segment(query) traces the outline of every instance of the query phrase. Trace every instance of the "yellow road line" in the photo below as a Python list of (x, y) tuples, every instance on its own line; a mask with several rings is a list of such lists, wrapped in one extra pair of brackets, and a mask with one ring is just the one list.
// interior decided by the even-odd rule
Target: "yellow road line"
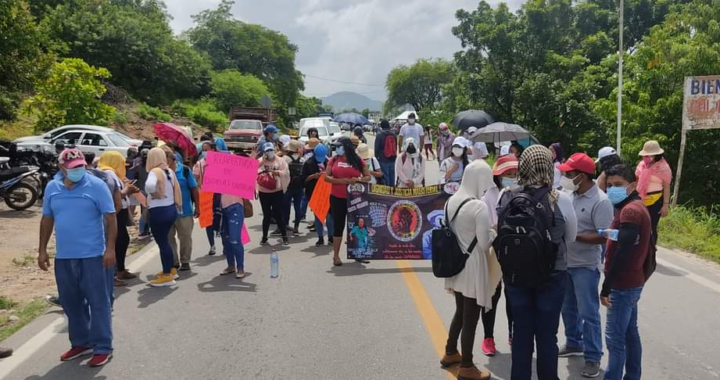
[[(448, 335), (446, 328), (415, 271), (410, 261), (394, 261), (401, 271), (404, 280), (412, 297), (416, 307), (424, 323), (425, 327), (440, 359), (445, 355), (445, 346)], [(449, 379), (455, 379), (456, 368), (448, 372)]]

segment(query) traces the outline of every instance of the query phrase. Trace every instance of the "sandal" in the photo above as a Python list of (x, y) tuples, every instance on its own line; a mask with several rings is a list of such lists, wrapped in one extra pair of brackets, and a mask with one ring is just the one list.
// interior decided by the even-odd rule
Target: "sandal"
[(337, 259), (337, 261), (334, 257), (333, 260), (333, 265), (336, 266), (342, 266), (343, 264), (340, 258)]
[(220, 273), (221, 276), (234, 273), (237, 271), (233, 268), (227, 268)]

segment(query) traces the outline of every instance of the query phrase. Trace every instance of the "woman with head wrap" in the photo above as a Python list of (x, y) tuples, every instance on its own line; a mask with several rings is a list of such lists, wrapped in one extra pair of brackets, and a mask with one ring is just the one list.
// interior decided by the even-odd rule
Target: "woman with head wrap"
[(439, 133), (437, 139), (437, 154), (439, 162), (442, 162), (448, 158), (452, 156), (452, 148), (454, 144), (455, 136), (450, 130), (446, 123), (440, 123), (439, 128)]
[(425, 163), (420, 153), (420, 151), (414, 138), (411, 137), (404, 140), (403, 145), (403, 152), (397, 156), (395, 166), (395, 171), (397, 175), (397, 187), (406, 188), (411, 188), (424, 186), (425, 182)]
[(132, 279), (136, 277), (134, 274), (127, 272), (125, 265), (126, 255), (130, 240), (127, 229), (129, 218), (129, 201), (128, 196), (138, 192), (138, 188), (133, 185), (126, 185), (126, 162), (122, 155), (116, 151), (107, 151), (102, 154), (98, 163), (98, 169), (106, 173), (112, 180), (114, 184), (114, 188), (118, 190), (114, 193), (118, 231), (115, 244), (116, 258), (116, 275), (115, 286), (122, 286), (126, 284), (120, 280), (127, 279)]
[(527, 287), (514, 283), (517, 279), (514, 273), (508, 273), (507, 268), (503, 268), (507, 299), (510, 303), (514, 319), (512, 351), (512, 378), (523, 379), (531, 379), (534, 346), (537, 346), (537, 371), (539, 379), (557, 379), (558, 358), (557, 335), (561, 309), (564, 300), (567, 276), (566, 243), (575, 241), (577, 230), (577, 221), (572, 201), (568, 195), (553, 188), (554, 167), (552, 153), (548, 148), (540, 145), (533, 145), (526, 149), (520, 157), (518, 167), (518, 187), (502, 194), (498, 208), (498, 229), (502, 230), (504, 222), (502, 215), (506, 206), (521, 193), (536, 195), (539, 191), (546, 194), (540, 197), (545, 215), (553, 221), (548, 228), (552, 242), (557, 247), (555, 266), (546, 287)]
[(366, 166), (362, 159), (356, 153), (355, 148), (350, 139), (346, 137), (341, 137), (334, 144), (336, 147), (336, 156), (332, 158), (326, 167), (325, 172), (325, 180), (332, 185), (330, 200), (330, 204), (334, 226), (333, 227), (333, 263), (336, 267), (342, 265), (339, 253), (345, 231), (347, 212), (347, 205), (348, 185), (360, 182), (369, 182), (370, 176)]
[[(501, 271), (495, 255), (489, 251), (494, 234), (489, 221), (487, 205), (481, 199), (486, 190), (493, 185), (492, 174), (489, 165), (480, 159), (469, 164), (465, 170), (459, 190), (448, 201), (446, 207), (449, 218), (445, 220), (456, 235), (459, 246), (470, 253), (462, 271), (456, 275), (445, 280), (445, 288), (455, 296), (456, 310), (451, 323), (444, 356), (440, 362), (444, 368), (460, 363), (458, 378), (477, 379), (490, 379), (489, 373), (478, 369), (473, 363), (473, 349), (477, 325), (483, 309), (490, 310), (493, 306), (492, 297), (501, 278)], [(458, 352), (458, 339), (460, 339), (462, 353)]]
[(173, 170), (169, 167), (165, 150), (161, 148), (154, 148), (149, 151), (146, 167), (148, 176), (145, 187), (148, 194), (149, 224), (155, 240), (158, 245), (163, 269), (150, 284), (155, 287), (171, 286), (176, 284), (177, 270), (174, 266), (174, 254), (169, 242), (169, 232), (177, 218), (178, 210), (182, 208), (182, 195)]

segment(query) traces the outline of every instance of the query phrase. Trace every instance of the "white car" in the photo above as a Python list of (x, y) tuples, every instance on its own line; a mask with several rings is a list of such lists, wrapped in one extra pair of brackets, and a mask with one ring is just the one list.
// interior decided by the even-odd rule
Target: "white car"
[(331, 142), (333, 143), (343, 136), (343, 133), (338, 122), (330, 122), (330, 125), (328, 130), (331, 136)]
[(83, 130), (101, 132), (112, 132), (116, 133), (126, 140), (130, 146), (138, 147), (142, 144), (142, 140), (132, 138), (114, 130), (114, 129), (108, 127), (89, 125), (66, 125), (54, 129), (37, 136), (29, 136), (16, 139), (12, 142), (19, 144), (34, 143), (46, 143), (64, 133), (72, 130), (79, 131)]
[(70, 130), (58, 135), (50, 140), (38, 142), (23, 142), (17, 143), (18, 150), (40, 151), (46, 149), (54, 150), (55, 143), (62, 142), (67, 146), (73, 145), (78, 149), (84, 152), (93, 152), (98, 158), (104, 151), (117, 151), (127, 158), (127, 151), (131, 146), (124, 136), (111, 129), (109, 131), (87, 130)]
[(323, 125), (313, 126), (315, 125), (306, 125), (300, 129), (300, 135), (299, 140), (303, 145), (303, 146), (307, 144), (309, 140), (307, 133), (308, 129), (313, 128), (317, 129), (319, 138), (323, 144), (329, 145), (332, 141), (327, 127)]

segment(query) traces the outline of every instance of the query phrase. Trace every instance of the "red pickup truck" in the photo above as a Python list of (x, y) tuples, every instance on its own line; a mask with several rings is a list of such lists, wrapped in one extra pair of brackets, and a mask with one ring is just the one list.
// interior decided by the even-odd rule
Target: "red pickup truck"
[(274, 123), (276, 118), (276, 114), (275, 109), (246, 107), (233, 107), (230, 111), (230, 124), (228, 129), (224, 132), (223, 136), (228, 148), (232, 151), (243, 153), (249, 152), (256, 146), (257, 142), (262, 135), (264, 127)]

